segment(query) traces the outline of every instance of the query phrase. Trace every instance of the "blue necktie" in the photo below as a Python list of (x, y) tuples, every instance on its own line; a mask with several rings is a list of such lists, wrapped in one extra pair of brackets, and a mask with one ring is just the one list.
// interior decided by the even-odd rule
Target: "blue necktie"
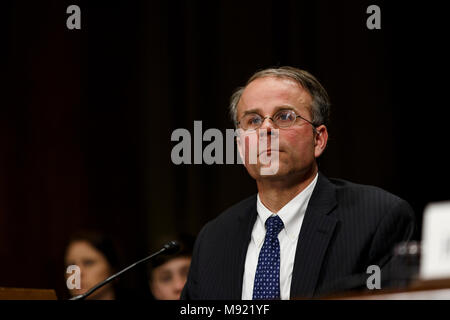
[(284, 226), (282, 221), (277, 215), (266, 219), (266, 234), (264, 242), (260, 252), (255, 277), (253, 292), (253, 300), (262, 299), (280, 299), (280, 247), (278, 238), (278, 234)]

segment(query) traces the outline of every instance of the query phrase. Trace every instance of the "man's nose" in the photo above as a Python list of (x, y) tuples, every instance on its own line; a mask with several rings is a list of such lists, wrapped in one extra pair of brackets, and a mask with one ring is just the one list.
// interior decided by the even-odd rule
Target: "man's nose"
[(272, 131), (275, 127), (273, 121), (274, 120), (270, 117), (265, 117), (259, 129), (260, 131), (260, 135), (266, 135), (264, 134), (270, 135), (274, 132)]

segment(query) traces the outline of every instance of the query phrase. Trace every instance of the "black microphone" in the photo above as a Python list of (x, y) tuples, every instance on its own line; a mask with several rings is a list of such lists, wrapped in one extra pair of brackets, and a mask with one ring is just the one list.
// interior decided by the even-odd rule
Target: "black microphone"
[(68, 300), (82, 300), (84, 299), (100, 288), (113, 280), (127, 271), (161, 254), (173, 254), (179, 251), (180, 247), (179, 243), (175, 241), (170, 241), (164, 245), (163, 248), (147, 257), (138, 261), (122, 270), (104, 280), (83, 294), (73, 297)]

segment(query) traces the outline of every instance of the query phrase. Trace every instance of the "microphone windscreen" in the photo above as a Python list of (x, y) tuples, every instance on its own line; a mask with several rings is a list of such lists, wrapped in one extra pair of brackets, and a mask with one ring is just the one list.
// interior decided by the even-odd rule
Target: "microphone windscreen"
[(180, 249), (180, 244), (178, 242), (174, 241), (170, 241), (164, 245), (165, 253), (168, 254), (173, 254), (179, 251)]

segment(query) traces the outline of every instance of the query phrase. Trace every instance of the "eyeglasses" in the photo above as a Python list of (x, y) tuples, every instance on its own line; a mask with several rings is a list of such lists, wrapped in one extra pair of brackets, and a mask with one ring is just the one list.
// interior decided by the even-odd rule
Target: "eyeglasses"
[(237, 123), (243, 130), (256, 130), (261, 127), (263, 123), (267, 118), (271, 120), (277, 127), (282, 128), (288, 128), (292, 126), (295, 122), (297, 118), (300, 118), (311, 124), (314, 128), (318, 127), (312, 122), (295, 113), (295, 111), (291, 110), (282, 110), (278, 112), (272, 117), (263, 117), (256, 113), (249, 113), (243, 116)]

